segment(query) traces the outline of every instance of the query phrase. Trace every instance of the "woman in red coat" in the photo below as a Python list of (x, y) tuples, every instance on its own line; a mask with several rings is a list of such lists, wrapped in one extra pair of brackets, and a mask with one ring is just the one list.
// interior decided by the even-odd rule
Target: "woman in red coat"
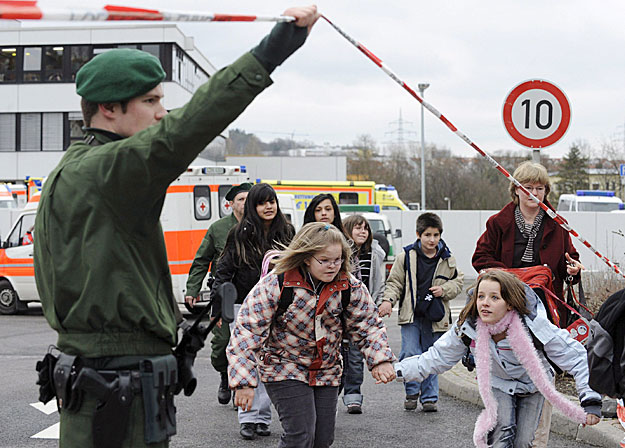
[[(574, 246), (568, 233), (550, 218), (546, 214), (528, 195), (511, 183), (510, 188), (512, 202), (508, 204), (498, 213), (488, 219), (485, 231), (478, 240), (472, 259), (472, 265), (477, 272), (487, 268), (512, 268), (547, 265), (553, 273), (553, 284), (556, 294), (563, 299), (563, 283), (568, 275), (573, 276), (573, 283), (579, 282), (579, 272), (583, 267), (579, 261), (579, 255)], [(521, 164), (515, 171), (513, 175), (525, 188), (549, 207), (553, 209), (547, 198), (550, 191), (550, 182), (546, 169), (540, 164), (528, 161)]]

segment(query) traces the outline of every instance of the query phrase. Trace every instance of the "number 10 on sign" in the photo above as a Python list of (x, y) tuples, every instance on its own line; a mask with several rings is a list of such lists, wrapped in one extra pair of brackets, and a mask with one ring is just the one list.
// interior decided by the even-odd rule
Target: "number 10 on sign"
[(512, 89), (505, 100), (503, 108), (503, 120), (506, 130), (517, 143), (529, 148), (543, 148), (554, 144), (565, 134), (570, 123), (571, 112), (568, 100), (564, 92), (552, 83), (542, 80), (529, 80), (521, 83)]

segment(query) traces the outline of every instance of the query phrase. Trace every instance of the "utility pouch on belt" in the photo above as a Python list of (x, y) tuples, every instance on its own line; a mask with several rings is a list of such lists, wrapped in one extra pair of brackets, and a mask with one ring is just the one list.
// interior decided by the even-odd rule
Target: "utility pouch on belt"
[(68, 412), (75, 412), (81, 408), (83, 394), (81, 390), (76, 388), (75, 384), (80, 366), (80, 362), (76, 356), (60, 353), (53, 370), (54, 387), (56, 391), (58, 410), (62, 409)]
[(44, 358), (36, 363), (36, 370), (38, 374), (38, 379), (36, 383), (39, 387), (39, 401), (45, 404), (56, 396), (56, 392), (53, 375), (55, 366), (59, 356), (52, 353), (53, 347), (51, 346), (48, 352), (44, 357)]
[(143, 393), (145, 422), (145, 440), (146, 444), (161, 442), (176, 434), (176, 409), (174, 405), (174, 394), (178, 380), (177, 362), (173, 354), (142, 360), (140, 364), (141, 380)]

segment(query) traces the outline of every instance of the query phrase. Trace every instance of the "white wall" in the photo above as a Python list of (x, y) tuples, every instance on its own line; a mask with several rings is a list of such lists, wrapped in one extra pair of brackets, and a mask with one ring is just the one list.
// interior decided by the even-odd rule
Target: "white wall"
[[(625, 267), (625, 213), (589, 212), (570, 212), (561, 214), (577, 232), (590, 242), (600, 253), (621, 266)], [(459, 268), (463, 271), (468, 278), (475, 278), (476, 274), (471, 265), (471, 259), (477, 240), (485, 229), (486, 220), (498, 211), (441, 211), (431, 210), (441, 217), (444, 227), (443, 238), (458, 261)], [(403, 234), (402, 239), (396, 239), (397, 249), (412, 243), (416, 238), (416, 219), (421, 212), (417, 211), (385, 211), (394, 229), (400, 228)], [(575, 246), (580, 254), (581, 261), (588, 270), (598, 270), (607, 269), (607, 265), (576, 239), (572, 238)], [(5, 240), (14, 220), (18, 215), (19, 211), (0, 210), (0, 234)]]
[(342, 156), (298, 157), (261, 157), (239, 156), (226, 156), (226, 162), (219, 162), (218, 165), (242, 165), (246, 166), (249, 178), (254, 181), (258, 178), (272, 180), (276, 179), (285, 180), (333, 180), (342, 181), (346, 180), (346, 157)]

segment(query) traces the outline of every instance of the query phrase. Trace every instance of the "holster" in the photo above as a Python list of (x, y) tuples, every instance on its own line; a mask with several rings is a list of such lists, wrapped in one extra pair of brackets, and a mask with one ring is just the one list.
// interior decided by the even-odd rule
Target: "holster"
[(80, 368), (80, 364), (79, 360), (76, 356), (60, 353), (54, 367), (53, 372), (54, 387), (56, 392), (57, 400), (57, 404), (59, 411), (64, 410), (68, 412), (76, 412), (81, 407), (83, 395), (81, 390), (75, 388), (75, 382)]
[(172, 354), (143, 360), (140, 364), (141, 379), (143, 394), (145, 422), (145, 440), (146, 444), (161, 442), (176, 434), (176, 409), (174, 405), (174, 395), (178, 381), (177, 360)]

